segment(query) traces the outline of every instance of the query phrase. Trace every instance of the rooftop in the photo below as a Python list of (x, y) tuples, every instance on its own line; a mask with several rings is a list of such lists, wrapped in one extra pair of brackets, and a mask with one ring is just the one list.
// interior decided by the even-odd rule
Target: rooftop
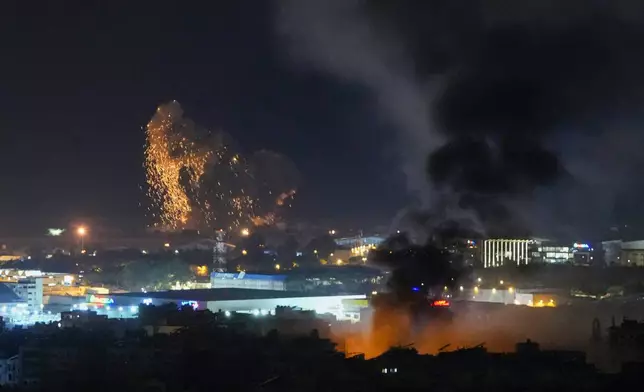
[(310, 297), (316, 297), (321, 296), (303, 292), (287, 291), (261, 290), (230, 288), (223, 288), (219, 289), (205, 289), (183, 290), (176, 290), (144, 293), (140, 292), (118, 293), (108, 295), (115, 298), (123, 297), (136, 298), (144, 298), (184, 301), (218, 301), (241, 300), (287, 298)]
[(7, 303), (22, 302), (21, 298), (16, 294), (15, 294), (13, 290), (5, 284), (0, 284), (0, 303)]

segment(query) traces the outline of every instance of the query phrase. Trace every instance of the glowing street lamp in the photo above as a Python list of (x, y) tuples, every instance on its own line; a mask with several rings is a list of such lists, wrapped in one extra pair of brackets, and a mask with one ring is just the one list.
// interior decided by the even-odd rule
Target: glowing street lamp
[(245, 237), (249, 236), (250, 234), (250, 230), (247, 228), (243, 228), (242, 230), (241, 228), (240, 234)]
[(87, 230), (84, 226), (80, 226), (77, 230), (77, 234), (79, 235), (81, 244), (81, 254), (84, 250), (84, 238), (87, 232)]

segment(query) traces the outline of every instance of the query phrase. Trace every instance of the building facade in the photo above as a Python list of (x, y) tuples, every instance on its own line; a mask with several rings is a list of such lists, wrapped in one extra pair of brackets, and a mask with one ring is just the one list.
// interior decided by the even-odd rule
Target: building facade
[(245, 272), (236, 273), (214, 272), (211, 275), (211, 288), (215, 289), (228, 288), (263, 290), (267, 290), (284, 291), (288, 289), (286, 284), (287, 278), (285, 275), (246, 274)]
[(29, 278), (27, 279), (22, 279), (15, 283), (5, 283), (5, 285), (9, 286), (19, 298), (26, 302), (28, 311), (41, 311), (43, 306), (43, 280), (40, 278)]
[(640, 266), (644, 266), (644, 240), (632, 241), (612, 240), (614, 241), (606, 241), (602, 242), (602, 247), (604, 254), (605, 263), (610, 265), (631, 266), (635, 267)]
[(484, 268), (498, 267), (512, 264), (516, 265), (527, 264), (530, 262), (530, 246), (536, 242), (530, 239), (489, 239), (484, 241), (482, 255)]
[(19, 356), (18, 354), (5, 358), (0, 358), (0, 386), (9, 386), (18, 384), (20, 377), (20, 363)]

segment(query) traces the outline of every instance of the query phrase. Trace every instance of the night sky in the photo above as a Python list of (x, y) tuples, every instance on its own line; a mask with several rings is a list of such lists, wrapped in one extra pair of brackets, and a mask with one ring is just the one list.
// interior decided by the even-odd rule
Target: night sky
[(275, 33), (273, 3), (250, 0), (213, 1), (201, 8), (182, 2), (126, 2), (102, 2), (100, 7), (84, 2), (56, 2), (33, 4), (18, 1), (5, 4), (0, 19), (0, 38), (3, 48), (0, 78), (0, 176), (3, 186), (0, 195), (0, 227), (3, 235), (44, 233), (46, 228), (87, 220), (128, 230), (141, 229), (149, 222), (139, 204), (145, 202), (143, 161), (144, 127), (159, 104), (175, 99), (182, 104), (186, 115), (204, 127), (228, 131), (248, 153), (263, 148), (280, 152), (295, 162), (303, 178), (290, 218), (313, 222), (335, 221), (340, 225), (363, 226), (386, 221), (406, 202), (404, 178), (399, 169), (389, 127), (374, 113), (379, 109), (361, 86), (295, 66)]
[(0, 19), (2, 58), (0, 65), (0, 175), (3, 181), (0, 196), (0, 235), (39, 234), (51, 227), (80, 223), (135, 232), (153, 222), (145, 215), (144, 128), (158, 106), (176, 99), (189, 117), (202, 127), (227, 132), (237, 141), (243, 157), (267, 148), (293, 160), (301, 174), (297, 197), (284, 219), (336, 227), (370, 228), (375, 224), (389, 224), (401, 209), (408, 214), (395, 227), (414, 226), (427, 234), (444, 223), (456, 222), (483, 235), (530, 235), (577, 240), (600, 238), (614, 225), (644, 228), (643, 198), (644, 138), (644, 4), (636, 0), (602, 2), (546, 0), (400, 0), (229, 0), (195, 4), (177, 1), (137, 2), (56, 2), (46, 6), (16, 1), (4, 4)]

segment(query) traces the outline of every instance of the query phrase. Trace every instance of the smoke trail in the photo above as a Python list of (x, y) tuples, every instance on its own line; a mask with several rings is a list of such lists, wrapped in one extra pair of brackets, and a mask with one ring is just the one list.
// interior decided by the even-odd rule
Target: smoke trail
[[(278, 24), (293, 53), (312, 67), (370, 88), (405, 142), (402, 151), (411, 189), (423, 189), (423, 203), (432, 205), (432, 220), (465, 220), (491, 234), (510, 235), (529, 233), (559, 236), (597, 234), (628, 205), (644, 194), (644, 183), (631, 175), (644, 163), (637, 147), (644, 141), (641, 130), (644, 84), (644, 46), (643, 5), (633, 0), (612, 1), (496, 0), (411, 1), (281, 1)], [(419, 186), (426, 170), (431, 180), (430, 185)]]
[(426, 179), (424, 167), (428, 151), (441, 144), (442, 138), (432, 130), (429, 98), (432, 84), (422, 82), (416, 78), (404, 44), (390, 31), (378, 25), (365, 13), (363, 1), (357, 0), (322, 1), (308, 0), (286, 0), (281, 2), (276, 25), (280, 36), (287, 45), (290, 55), (299, 63), (339, 77), (347, 81), (361, 84), (372, 92), (385, 113), (386, 120), (394, 124), (401, 133), (399, 140), (401, 153), (402, 169), (406, 175), (408, 188), (424, 204), (430, 201), (430, 189)]

